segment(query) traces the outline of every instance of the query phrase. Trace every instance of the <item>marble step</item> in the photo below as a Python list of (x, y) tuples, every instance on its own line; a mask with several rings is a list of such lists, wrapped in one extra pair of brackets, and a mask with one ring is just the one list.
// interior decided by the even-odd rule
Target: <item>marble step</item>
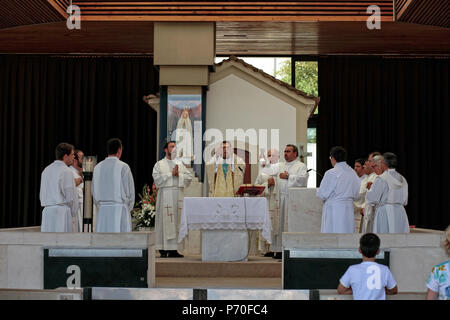
[(236, 288), (240, 289), (244, 288), (253, 289), (282, 289), (282, 282), (281, 277), (273, 278), (263, 277), (265, 278), (247, 277), (156, 277), (155, 282), (155, 286), (158, 288), (228, 288)]
[(202, 277), (209, 278), (213, 277), (224, 278), (238, 278), (242, 277), (249, 278), (281, 278), (282, 266), (281, 260), (276, 260), (269, 257), (250, 256), (246, 262), (201, 262), (201, 255), (195, 256), (186, 256), (183, 258), (160, 258), (157, 252), (155, 275), (157, 277), (196, 277), (200, 278)]

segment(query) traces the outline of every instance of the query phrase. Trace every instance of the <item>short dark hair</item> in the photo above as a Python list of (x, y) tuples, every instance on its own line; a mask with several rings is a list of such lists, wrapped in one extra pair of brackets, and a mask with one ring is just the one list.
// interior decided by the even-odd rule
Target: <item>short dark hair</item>
[(384, 159), (385, 164), (389, 167), (387, 168), (397, 168), (398, 162), (397, 157), (395, 154), (390, 152), (387, 152), (382, 155)]
[(359, 158), (355, 160), (355, 163), (360, 163), (361, 165), (365, 165), (364, 164), (367, 159), (363, 158)]
[(74, 151), (74, 146), (68, 143), (62, 143), (58, 144), (55, 150), (55, 156), (57, 160), (62, 160), (65, 154), (66, 155), (70, 155), (72, 151), (73, 149)]
[(360, 239), (360, 248), (363, 255), (364, 256), (368, 258), (372, 258), (375, 257), (377, 252), (380, 247), (380, 239), (376, 234), (372, 233), (365, 233)]
[(116, 138), (112, 138), (107, 141), (107, 149), (108, 155), (116, 154), (121, 147), (122, 149), (122, 143), (120, 139)]
[(347, 159), (347, 152), (343, 147), (339, 146), (334, 146), (330, 151), (330, 156), (332, 157), (338, 162), (346, 161)]
[(176, 145), (176, 141), (171, 140), (171, 141), (166, 142), (166, 143), (163, 148), (163, 150), (167, 149), (169, 144), (171, 143), (175, 143)]
[(292, 147), (293, 149), (293, 153), (294, 151), (297, 155), (298, 158), (298, 147), (295, 145), (291, 144), (287, 144), (286, 147)]

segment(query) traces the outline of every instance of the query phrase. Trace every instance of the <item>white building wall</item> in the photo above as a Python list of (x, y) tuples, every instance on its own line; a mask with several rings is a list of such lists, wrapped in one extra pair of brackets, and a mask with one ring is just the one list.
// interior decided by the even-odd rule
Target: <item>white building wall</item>
[[(226, 137), (226, 129), (240, 129), (246, 130), (252, 128), (256, 129), (257, 133), (261, 129), (267, 129), (267, 146), (266, 151), (277, 144), (282, 156), (285, 145), (291, 143), (296, 143), (296, 109), (292, 106), (265, 91), (234, 75), (230, 75), (210, 85), (207, 94), (206, 129), (215, 128), (221, 130), (224, 140)], [(271, 141), (271, 129), (279, 129), (279, 141)], [(256, 177), (257, 171), (254, 174), (254, 168), (252, 168), (252, 183)]]

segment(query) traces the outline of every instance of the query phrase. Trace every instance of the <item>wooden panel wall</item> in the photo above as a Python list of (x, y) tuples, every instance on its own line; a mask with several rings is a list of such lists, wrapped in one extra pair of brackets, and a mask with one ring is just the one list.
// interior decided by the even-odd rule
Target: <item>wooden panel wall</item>
[[(371, 1), (363, 0), (343, 1), (339, 0), (317, 1), (228, 1), (132, 1), (93, 1), (85, 0), (81, 1), (73, 0), (73, 4), (78, 5), (81, 10), (82, 20), (136, 20), (159, 21), (331, 21), (365, 21), (368, 15), (366, 11), (368, 6), (375, 5), (380, 7), (382, 21), (393, 21), (393, 0)], [(64, 10), (67, 6), (68, 0), (47, 0)]]
[(46, 0), (20, 1), (22, 0), (2, 0), (0, 6), (0, 28), (6, 28), (25, 25), (56, 22), (65, 20), (51, 4)]
[(395, 3), (396, 20), (398, 21), (421, 24), (445, 27), (450, 28), (450, 0), (397, 0)]

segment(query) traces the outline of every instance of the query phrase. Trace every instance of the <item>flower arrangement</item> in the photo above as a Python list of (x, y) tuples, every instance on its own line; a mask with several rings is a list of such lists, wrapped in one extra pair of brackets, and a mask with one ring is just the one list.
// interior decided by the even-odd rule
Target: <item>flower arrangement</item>
[(135, 228), (137, 229), (140, 227), (154, 227), (155, 221), (157, 190), (157, 189), (154, 183), (151, 188), (145, 183), (141, 194), (139, 194), (140, 200), (132, 211), (131, 214), (133, 222), (136, 222)]

